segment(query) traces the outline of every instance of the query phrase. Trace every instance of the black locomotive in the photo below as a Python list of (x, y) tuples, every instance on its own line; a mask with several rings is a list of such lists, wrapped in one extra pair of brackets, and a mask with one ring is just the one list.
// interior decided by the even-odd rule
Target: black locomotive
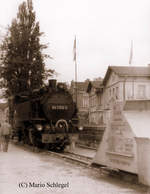
[(23, 94), (17, 95), (11, 99), (11, 103), (9, 103), (13, 105), (13, 113), (11, 117), (12, 123), (14, 130), (14, 137), (18, 136), (19, 140), (37, 147), (42, 147), (46, 146), (49, 150), (64, 150), (65, 147), (71, 143), (72, 138), (77, 137), (79, 132), (79, 130), (76, 105), (73, 101), (72, 97), (68, 90), (63, 83), (56, 83), (56, 80), (49, 80), (49, 85), (38, 90), (34, 90), (29, 94)]

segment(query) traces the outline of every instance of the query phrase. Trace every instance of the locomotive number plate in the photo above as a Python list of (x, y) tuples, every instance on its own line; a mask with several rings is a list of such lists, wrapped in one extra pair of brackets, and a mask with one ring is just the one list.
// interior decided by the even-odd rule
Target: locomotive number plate
[(52, 105), (51, 108), (51, 110), (68, 110), (68, 106), (66, 105)]

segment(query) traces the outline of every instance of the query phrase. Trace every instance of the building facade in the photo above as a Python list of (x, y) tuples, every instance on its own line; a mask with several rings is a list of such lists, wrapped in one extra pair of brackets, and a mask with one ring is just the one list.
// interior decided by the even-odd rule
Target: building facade
[[(140, 103), (143, 109), (144, 100), (146, 102), (150, 100), (150, 66), (145, 67), (139, 66), (138, 67), (132, 66), (109, 66), (103, 80), (91, 81), (87, 82), (83, 91), (81, 88), (81, 83), (78, 83), (78, 91), (77, 95), (79, 112), (82, 113), (84, 110), (87, 114), (86, 118), (80, 116), (81, 120), (87, 120), (83, 124), (87, 130), (85, 134), (82, 135), (82, 139), (90, 145), (96, 147), (101, 140), (102, 135), (104, 130), (109, 127), (113, 119), (116, 103), (117, 104), (122, 107), (122, 111), (126, 107), (130, 105), (135, 106)], [(116, 119), (119, 119), (120, 113), (117, 113), (118, 115)]]
[[(90, 80), (83, 82), (77, 82), (77, 104), (78, 110), (81, 115), (86, 113), (88, 116), (88, 125), (99, 125), (108, 121), (109, 117), (109, 113), (112, 107), (115, 102), (121, 102), (137, 100), (150, 100), (150, 66), (145, 67), (141, 66), (109, 66), (103, 80), (91, 81)], [(75, 102), (76, 99), (76, 83), (72, 81), (71, 85), (71, 89), (73, 96)]]
[(80, 122), (81, 125), (85, 125), (88, 124), (89, 120), (89, 96), (87, 92), (86, 92), (89, 80), (88, 82), (88, 80), (84, 82), (77, 82), (77, 83), (73, 81), (71, 83), (70, 91), (73, 97), (74, 102), (76, 102), (78, 111), (78, 114)]
[(103, 89), (102, 80), (100, 81), (90, 81), (88, 85), (87, 92), (89, 95), (89, 125), (94, 126), (98, 126), (103, 124), (102, 113), (102, 99)]
[(145, 100), (150, 100), (150, 67), (146, 67), (124, 66), (109, 66), (103, 81), (103, 94), (102, 98), (103, 110), (103, 117), (105, 124), (108, 120), (109, 110), (112, 110), (112, 107), (114, 103), (119, 102), (125, 103), (126, 101)]

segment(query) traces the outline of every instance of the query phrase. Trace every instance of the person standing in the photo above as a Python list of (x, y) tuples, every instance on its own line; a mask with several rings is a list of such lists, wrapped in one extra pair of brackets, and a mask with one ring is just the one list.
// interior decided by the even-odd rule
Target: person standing
[(0, 122), (0, 152), (2, 149), (2, 127)]
[(3, 152), (7, 152), (8, 151), (8, 147), (11, 131), (11, 127), (9, 123), (8, 124), (7, 119), (2, 125), (1, 129), (1, 133), (2, 143)]

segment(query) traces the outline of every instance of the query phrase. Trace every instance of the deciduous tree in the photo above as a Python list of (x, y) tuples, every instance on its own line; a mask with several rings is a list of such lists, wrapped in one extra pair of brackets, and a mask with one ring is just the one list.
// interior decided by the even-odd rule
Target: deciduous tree
[(40, 39), (43, 33), (40, 32), (40, 27), (39, 22), (36, 22), (36, 15), (34, 11), (33, 12), (33, 7), (32, 0), (27, 0), (27, 2), (23, 2), (19, 7), (17, 16), (12, 22), (10, 27), (8, 27), (8, 32), (3, 42), (2, 47), (2, 54), (1, 58), (2, 60), (1, 71), (1, 75), (4, 79), (4, 84), (7, 89), (7, 93), (9, 96), (18, 94), (19, 93), (28, 91), (29, 92), (33, 90), (42, 86), (45, 77), (54, 73), (54, 71), (50, 69), (51, 70), (46, 71), (45, 64), (44, 60), (48, 55), (43, 54), (43, 49), (47, 48), (47, 45), (40, 43)]

